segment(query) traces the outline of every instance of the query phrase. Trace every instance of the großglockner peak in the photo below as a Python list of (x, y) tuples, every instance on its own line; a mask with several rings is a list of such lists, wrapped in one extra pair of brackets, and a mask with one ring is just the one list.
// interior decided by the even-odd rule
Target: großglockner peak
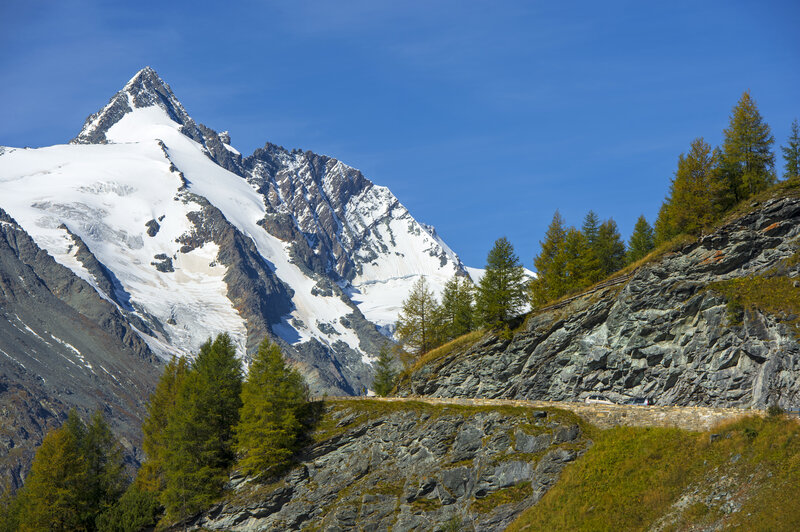
[(106, 135), (109, 129), (121, 120), (123, 116), (137, 108), (146, 108), (155, 105), (164, 110), (171, 119), (182, 126), (189, 136), (197, 140), (195, 130), (197, 126), (174, 95), (171, 89), (158, 75), (152, 68), (148, 66), (139, 71), (123, 88), (112, 97), (108, 104), (99, 111), (88, 117), (82, 129), (71, 143), (90, 144), (108, 143)]
[(418, 223), (390, 191), (369, 181), (361, 172), (333, 158), (299, 150), (290, 151), (269, 143), (246, 158), (231, 145), (230, 138), (194, 121), (166, 83), (149, 66), (136, 74), (100, 111), (89, 117), (77, 137), (69, 144), (36, 149), (6, 149), (0, 157), (0, 207), (6, 210), (40, 246), (119, 309), (153, 352), (165, 358), (175, 354), (192, 355), (206, 338), (227, 330), (243, 355), (253, 351), (264, 335), (278, 340), (306, 377), (314, 392), (355, 393), (371, 383), (372, 359), (388, 333), (411, 286), (423, 274), (436, 291), (454, 274), (467, 275), (458, 257), (429, 226)]

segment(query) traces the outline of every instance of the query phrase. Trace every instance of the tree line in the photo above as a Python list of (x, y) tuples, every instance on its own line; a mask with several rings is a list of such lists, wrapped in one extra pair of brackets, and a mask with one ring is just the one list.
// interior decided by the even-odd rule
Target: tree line
[(87, 427), (73, 410), (62, 427), (49, 433), (38, 450), (23, 488), (0, 505), (0, 530), (77, 530), (132, 531), (155, 525), (160, 517), (166, 525), (192, 516), (219, 498), (232, 468), (259, 479), (268, 479), (284, 471), (301, 441), (307, 416), (308, 392), (301, 374), (286, 365), (279, 346), (265, 339), (254, 356), (245, 377), (233, 343), (227, 333), (203, 344), (194, 360), (174, 359), (167, 365), (148, 403), (146, 420), (143, 425), (143, 448), (146, 458), (132, 482), (128, 482), (122, 459), (122, 451), (101, 414), (96, 413)]
[[(701, 136), (690, 143), (689, 150), (679, 156), (676, 173), (671, 181), (668, 193), (660, 209), (655, 225), (656, 243), (663, 243), (681, 234), (696, 235), (719, 219), (736, 204), (753, 196), (775, 184), (778, 178), (775, 166), (775, 155), (772, 149), (774, 141), (770, 126), (764, 121), (750, 93), (745, 92), (731, 113), (729, 125), (723, 132), (723, 146), (712, 148)], [(787, 146), (781, 147), (784, 163), (783, 178), (787, 180), (800, 176), (800, 133), (796, 118), (792, 124)]]
[(529, 280), (510, 242), (504, 236), (496, 241), (488, 256), (484, 274), (476, 286), (469, 277), (457, 274), (447, 281), (439, 301), (424, 277), (420, 277), (413, 285), (408, 296), (404, 301), (396, 323), (396, 336), (400, 344), (413, 354), (422, 355), (443, 344), (481, 327), (501, 325), (521, 312), (527, 304), (526, 286)]
[[(700, 137), (692, 141), (688, 151), (680, 155), (667, 195), (652, 227), (643, 215), (639, 217), (626, 246), (613, 219), (601, 220), (595, 212), (589, 210), (579, 228), (568, 226), (557, 209), (541, 243), (541, 251), (533, 260), (537, 277), (528, 279), (511, 245), (505, 237), (497, 240), (488, 256), (484, 276), (476, 287), (469, 278), (456, 276), (447, 283), (440, 303), (423, 277), (415, 283), (403, 305), (396, 326), (396, 335), (401, 345), (412, 354), (422, 355), (450, 340), (480, 327), (497, 327), (517, 315), (528, 306), (535, 308), (591, 286), (626, 266), (641, 260), (657, 247), (681, 235), (696, 235), (716, 222), (733, 207), (776, 183), (775, 155), (772, 150), (774, 139), (749, 92), (745, 92), (732, 111), (721, 148), (713, 148)], [(800, 128), (794, 119), (786, 146), (781, 147), (784, 164), (783, 179), (800, 179)]]

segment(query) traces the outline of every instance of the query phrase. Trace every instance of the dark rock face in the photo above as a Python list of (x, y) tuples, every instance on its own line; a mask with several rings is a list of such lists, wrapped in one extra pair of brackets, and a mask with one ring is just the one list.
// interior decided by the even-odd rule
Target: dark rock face
[[(403, 220), (410, 230), (417, 224), (406, 210), (386, 188), (377, 187), (358, 170), (330, 157), (300, 150), (288, 151), (282, 147), (268, 143), (243, 161), (243, 168), (247, 179), (264, 197), (268, 212), (263, 224), (270, 233), (281, 239), (292, 243), (292, 253), (296, 262), (316, 273), (351, 280), (362, 271), (362, 266), (387, 251), (394, 238), (390, 224), (394, 220)], [(438, 258), (442, 267), (451, 259), (441, 247), (427, 250), (419, 250)], [(436, 238), (434, 228), (420, 224), (413, 230), (426, 231)], [(455, 268), (465, 274), (459, 263)]]
[(725, 299), (707, 288), (709, 283), (733, 278), (776, 273), (793, 277), (800, 275), (798, 266), (787, 266), (786, 259), (794, 254), (800, 229), (800, 200), (793, 198), (774, 199), (701, 240), (638, 270), (623, 286), (608, 288), (577, 299), (567, 306), (530, 317), (525, 330), (510, 341), (491, 336), (465, 350), (458, 351), (419, 370), (403, 386), (402, 394), (529, 399), (575, 400), (598, 391), (618, 401), (631, 396), (649, 397), (657, 404), (763, 407), (773, 403), (795, 408), (800, 400), (800, 347), (791, 325), (760, 311), (746, 311), (742, 325), (730, 324)]
[(87, 283), (56, 262), (33, 241), (4, 211), (0, 210), (0, 413), (0, 481), (19, 487), (35, 451), (47, 431), (60, 425), (72, 407), (87, 420), (94, 410), (101, 409), (125, 447), (131, 464), (141, 459), (139, 428), (144, 415), (145, 403), (160, 373), (160, 365), (142, 339), (131, 327), (115, 305), (104, 299)]
[(346, 217), (347, 202), (373, 185), (359, 171), (344, 165), (334, 159), (309, 152), (295, 151), (290, 152), (280, 147), (268, 143), (265, 147), (256, 151), (244, 161), (249, 181), (256, 186), (273, 212), (265, 221), (266, 228), (280, 238), (293, 241), (295, 255), (305, 266), (318, 273), (332, 271), (344, 278), (351, 278), (354, 274), (355, 265), (352, 259), (354, 241), (359, 236), (351, 233), (352, 229)]
[[(218, 209), (200, 197), (188, 194), (194, 202), (202, 205), (202, 210), (190, 213), (189, 218), (194, 224), (194, 231), (181, 237), (181, 251), (185, 253), (210, 241), (219, 246), (217, 260), (228, 268), (224, 280), (228, 289), (228, 297), (245, 321), (247, 329), (247, 352), (254, 352), (264, 337), (269, 337), (281, 344), (284, 351), (297, 365), (314, 393), (355, 394), (371, 383), (371, 369), (362, 363), (362, 355), (343, 342), (325, 345), (314, 339), (301, 344), (291, 344), (273, 335), (271, 326), (280, 322), (282, 317), (292, 310), (292, 290), (276, 276), (274, 270), (257, 251), (251, 239), (247, 238), (232, 225)], [(353, 308), (347, 326), (355, 331), (365, 352), (377, 352), (385, 339), (349, 300), (342, 299)], [(327, 289), (343, 298), (341, 290), (335, 283), (327, 283)]]
[(181, 237), (178, 243), (184, 244), (180, 251), (186, 253), (208, 242), (213, 242), (219, 246), (217, 260), (229, 268), (224, 279), (228, 288), (228, 296), (246, 321), (248, 329), (248, 347), (253, 348), (265, 336), (270, 334), (270, 325), (279, 322), (281, 317), (290, 311), (291, 289), (276, 277), (273, 270), (258, 253), (252, 241), (240, 233), (224, 216), (221, 211), (199, 196), (189, 195), (194, 202), (203, 206), (201, 210), (189, 213), (188, 218), (194, 223), (194, 231)]
[[(145, 67), (120, 91), (115, 95), (103, 109), (88, 117), (80, 133), (71, 142), (75, 144), (103, 144), (108, 142), (106, 135), (108, 130), (132, 110), (131, 104), (136, 108), (158, 106), (166, 112), (170, 119), (181, 125), (181, 133), (203, 145), (207, 156), (221, 166), (237, 174), (242, 175), (242, 160), (241, 155), (228, 150), (217, 132), (201, 124), (197, 124), (188, 114), (169, 87), (151, 67)], [(226, 135), (226, 140), (230, 143), (230, 137)]]
[[(535, 417), (527, 410), (513, 409), (506, 412), (416, 406), (407, 410), (368, 414), (362, 406), (333, 403), (322, 422), (334, 428), (331, 436), (305, 449), (301, 457), (302, 462), (276, 483), (264, 488), (239, 477), (231, 479), (232, 501), (218, 505), (197, 520), (193, 525), (215, 530), (297, 530), (309, 528), (325, 530), (441, 530), (457, 524), (459, 530), (501, 530), (526, 508), (537, 502), (556, 481), (563, 467), (584, 452), (590, 444), (572, 418), (560, 412), (548, 412), (545, 417)], [(536, 452), (520, 450), (521, 441), (540, 440)]]

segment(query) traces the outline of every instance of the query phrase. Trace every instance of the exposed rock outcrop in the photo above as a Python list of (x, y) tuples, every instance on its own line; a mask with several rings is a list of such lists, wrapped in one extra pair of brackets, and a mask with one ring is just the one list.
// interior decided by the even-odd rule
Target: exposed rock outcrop
[(775, 403), (786, 407), (800, 404), (800, 349), (792, 316), (774, 315), (755, 308), (747, 309), (740, 325), (730, 318), (726, 299), (712, 287), (714, 282), (753, 276), (797, 277), (800, 271), (794, 259), (800, 227), (800, 199), (790, 195), (770, 200), (697, 241), (640, 268), (624, 283), (590, 293), (558, 308), (530, 315), (521, 331), (508, 340), (491, 333), (469, 348), (457, 350), (419, 369), (400, 385), (402, 395), (450, 396), (562, 400), (578, 400), (593, 392), (601, 392), (618, 401), (631, 396), (647, 396), (657, 404), (763, 407)]
[(142, 458), (139, 448), (141, 436), (140, 425), (144, 416), (146, 401), (160, 373), (160, 363), (114, 303), (102, 298), (94, 288), (61, 265), (34, 243), (15, 221), (0, 208), (0, 483), (20, 486), (36, 448), (49, 430), (60, 425), (72, 407), (87, 420), (92, 411), (101, 410), (126, 449), (128, 460), (133, 463)]
[(522, 511), (536, 502), (556, 481), (563, 467), (591, 446), (577, 417), (565, 412), (506, 407), (497, 409), (427, 405), (420, 403), (391, 404), (365, 401), (359, 402), (329, 403), (315, 435), (316, 442), (303, 450), (300, 463), (278, 482), (264, 487), (239, 477), (232, 479), (230, 497), (193, 522), (194, 526), (215, 530), (296, 530), (308, 528), (326, 530), (389, 530), (396, 531), (456, 529), (493, 531), (502, 529)]

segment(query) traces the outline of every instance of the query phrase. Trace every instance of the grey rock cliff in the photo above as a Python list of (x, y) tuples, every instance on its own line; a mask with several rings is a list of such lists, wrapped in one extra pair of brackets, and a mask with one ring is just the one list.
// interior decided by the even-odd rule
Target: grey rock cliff
[(240, 477), (232, 477), (230, 498), (195, 520), (192, 526), (215, 530), (272, 531), (311, 529), (330, 531), (359, 530), (441, 530), (454, 525), (460, 530), (498, 531), (542, 497), (555, 482), (564, 466), (577, 458), (591, 445), (574, 417), (564, 412), (509, 408), (497, 410), (463, 407), (441, 407), (412, 403), (389, 408), (384, 404), (333, 403), (323, 417), (315, 444), (309, 445), (300, 456), (301, 462), (277, 482), (264, 486)]
[(711, 282), (757, 275), (799, 276), (800, 270), (785, 261), (795, 254), (800, 233), (800, 198), (784, 197), (771, 200), (699, 240), (638, 269), (625, 283), (581, 296), (565, 306), (529, 316), (524, 329), (508, 341), (490, 333), (478, 343), (452, 353), (421, 368), (402, 384), (401, 394), (414, 395), (565, 400), (579, 400), (590, 393), (601, 392), (618, 401), (633, 396), (646, 396), (658, 404), (762, 407), (776, 403), (788, 408), (800, 405), (800, 349), (792, 321), (757, 309), (746, 310), (742, 324), (731, 322), (724, 297), (709, 288)]
[[(351, 280), (362, 271), (363, 266), (390, 250), (395, 236), (389, 224), (400, 219), (409, 231), (427, 232), (436, 243), (440, 240), (432, 227), (417, 223), (388, 189), (376, 186), (359, 171), (333, 158), (307, 151), (287, 149), (268, 143), (243, 161), (243, 165), (247, 180), (263, 195), (269, 213), (264, 222), (265, 228), (279, 238), (292, 243), (292, 252), (296, 261), (316, 273), (329, 275), (336, 279)], [(420, 251), (438, 259), (442, 267), (452, 260), (456, 271), (466, 274), (462, 264), (441, 245), (434, 245)]]

